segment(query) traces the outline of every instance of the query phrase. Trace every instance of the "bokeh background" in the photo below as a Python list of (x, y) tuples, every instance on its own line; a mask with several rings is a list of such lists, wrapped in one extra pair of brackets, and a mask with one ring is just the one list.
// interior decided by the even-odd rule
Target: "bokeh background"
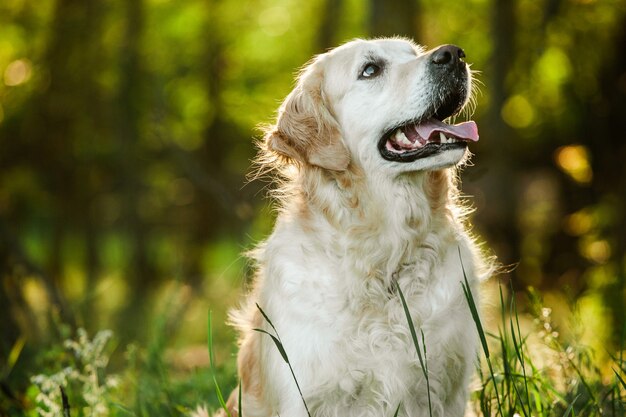
[[(271, 183), (246, 180), (255, 152), (256, 124), (271, 121), (282, 98), (291, 90), (294, 72), (314, 54), (356, 37), (403, 35), (429, 47), (451, 42), (464, 48), (481, 85), (475, 114), (482, 140), (473, 146), (473, 165), (463, 170), (463, 190), (475, 209), (475, 230), (510, 271), (500, 279), (511, 280), (523, 306), (528, 286), (538, 290), (565, 328), (570, 317), (579, 317), (579, 338), (595, 350), (599, 363), (619, 346), (625, 323), (626, 277), (626, 0), (306, 0), (1, 0), (0, 5), (0, 399), (0, 415), (28, 406), (29, 376), (55, 366), (47, 351), (81, 326), (91, 334), (105, 328), (113, 330), (112, 368), (127, 369), (129, 343), (148, 358), (145, 373), (177, 375), (179, 381), (201, 380), (206, 365), (207, 310), (213, 310), (215, 351), (226, 375), (232, 376), (235, 334), (223, 324), (227, 309), (236, 305), (251, 273), (244, 253), (271, 231), (274, 214), (265, 193)], [(206, 393), (199, 382), (185, 390), (191, 402)]]

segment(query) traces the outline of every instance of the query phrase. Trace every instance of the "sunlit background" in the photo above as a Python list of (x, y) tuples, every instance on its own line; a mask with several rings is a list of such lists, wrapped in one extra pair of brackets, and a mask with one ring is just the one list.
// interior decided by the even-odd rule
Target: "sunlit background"
[[(215, 350), (229, 384), (233, 382), (235, 334), (223, 324), (227, 309), (237, 305), (252, 270), (243, 253), (271, 231), (274, 213), (266, 196), (267, 183), (246, 180), (255, 151), (256, 124), (270, 122), (281, 99), (290, 91), (295, 71), (315, 54), (356, 37), (403, 35), (429, 47), (452, 42), (463, 47), (481, 85), (475, 114), (482, 140), (473, 146), (473, 165), (463, 171), (463, 190), (475, 209), (475, 230), (511, 272), (500, 277), (507, 292), (511, 280), (523, 311), (528, 287), (538, 290), (562, 332), (593, 348), (599, 368), (619, 346), (626, 320), (626, 2), (622, 0), (366, 0), (253, 0), (1, 0), (0, 5), (0, 315), (0, 415), (17, 415), (33, 404), (28, 392), (31, 376), (55, 368), (52, 348), (82, 326), (91, 335), (104, 328), (113, 330), (112, 368), (124, 373), (131, 366), (127, 346), (131, 344), (140, 357), (159, 351), (156, 370), (189, 382), (207, 367), (207, 310), (213, 310)], [(189, 406), (211, 390), (188, 383)]]

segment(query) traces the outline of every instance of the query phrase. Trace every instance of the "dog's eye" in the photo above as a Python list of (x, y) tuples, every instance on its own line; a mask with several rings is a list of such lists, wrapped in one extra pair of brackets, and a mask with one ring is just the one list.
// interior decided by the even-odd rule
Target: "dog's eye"
[(381, 69), (378, 65), (370, 63), (365, 66), (360, 76), (360, 78), (372, 78), (378, 75), (379, 74)]

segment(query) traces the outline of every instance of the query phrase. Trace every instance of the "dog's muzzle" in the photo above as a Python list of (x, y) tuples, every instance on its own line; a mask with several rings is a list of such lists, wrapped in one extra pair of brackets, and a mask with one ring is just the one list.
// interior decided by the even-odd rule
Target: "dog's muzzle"
[(428, 111), (414, 119), (389, 129), (378, 142), (378, 148), (381, 155), (386, 160), (398, 162), (410, 162), (450, 150), (467, 148), (467, 142), (478, 141), (479, 137), (476, 123), (471, 121), (453, 125), (443, 122), (446, 118), (458, 114), (469, 98), (469, 72), (467, 64), (463, 60), (465, 53), (461, 48), (453, 45), (444, 45), (430, 52), (428, 67), (429, 76), (434, 90), (431, 94), (432, 100)]

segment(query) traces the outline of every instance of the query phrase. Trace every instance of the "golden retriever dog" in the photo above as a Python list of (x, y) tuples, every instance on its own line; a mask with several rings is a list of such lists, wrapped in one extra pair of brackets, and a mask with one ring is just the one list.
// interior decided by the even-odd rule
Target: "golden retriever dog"
[[(470, 121), (454, 125), (445, 121), (458, 114), (471, 98), (472, 76), (461, 48), (449, 44), (428, 51), (405, 39), (355, 40), (314, 58), (300, 73), (295, 87), (282, 103), (275, 124), (267, 128), (261, 146), (261, 163), (278, 171), (281, 179), (276, 195), (280, 207), (273, 234), (253, 251), (257, 272), (253, 287), (243, 306), (230, 317), (241, 334), (238, 367), (244, 417), (375, 417), (399, 415), (457, 417), (464, 415), (468, 394), (468, 385), (477, 354), (478, 336), (463, 290), (464, 270), (474, 295), (487, 272), (478, 249), (464, 223), (465, 210), (459, 202), (455, 168), (467, 158), (469, 143), (479, 140), (476, 124)], [(400, 295), (404, 296), (423, 358), (419, 358)], [(231, 416), (239, 415), (238, 388), (226, 402)], [(258, 329), (279, 337), (290, 363), (287, 363), (272, 337)]]

